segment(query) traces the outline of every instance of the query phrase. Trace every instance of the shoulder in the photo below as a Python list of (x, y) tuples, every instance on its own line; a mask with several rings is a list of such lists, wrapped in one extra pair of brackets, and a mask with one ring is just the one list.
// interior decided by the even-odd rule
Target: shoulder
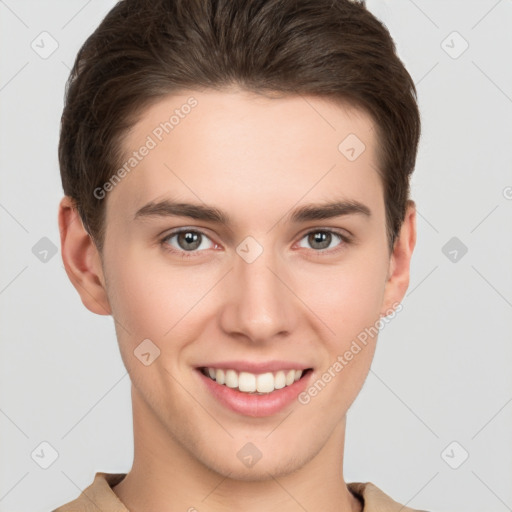
[(413, 509), (405, 506), (397, 502), (371, 482), (361, 483), (363, 482), (352, 482), (347, 484), (348, 489), (363, 502), (363, 512), (426, 512), (428, 511)]
[(129, 512), (114, 492), (112, 488), (126, 476), (126, 473), (109, 473), (97, 472), (92, 483), (75, 499), (53, 510), (52, 512), (98, 512), (98, 510), (107, 510), (110, 512)]

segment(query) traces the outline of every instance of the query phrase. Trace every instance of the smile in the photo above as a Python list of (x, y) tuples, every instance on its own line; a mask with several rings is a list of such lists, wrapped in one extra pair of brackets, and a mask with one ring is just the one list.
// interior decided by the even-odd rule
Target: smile
[(283, 360), (261, 361), (248, 360), (242, 361), (224, 361), (209, 364), (205, 362), (195, 368), (195, 372), (207, 394), (219, 405), (243, 416), (260, 417), (268, 417), (281, 412), (296, 403), (298, 395), (306, 389), (315, 374), (314, 369), (302, 363)]
[(271, 393), (277, 390), (290, 386), (301, 378), (304, 372), (309, 371), (299, 369), (281, 370), (274, 372), (268, 372), (260, 374), (256, 374), (244, 371), (239, 372), (233, 369), (221, 369), (208, 367), (204, 367), (199, 370), (206, 376), (220, 384), (239, 391), (240, 392), (259, 395)]

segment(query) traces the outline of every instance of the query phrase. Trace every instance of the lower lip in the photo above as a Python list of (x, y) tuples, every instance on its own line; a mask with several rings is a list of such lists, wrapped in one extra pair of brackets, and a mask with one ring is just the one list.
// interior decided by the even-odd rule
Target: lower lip
[(204, 375), (198, 368), (197, 372), (208, 389), (215, 398), (225, 406), (233, 411), (247, 416), (258, 417), (270, 416), (281, 411), (293, 402), (302, 391), (307, 387), (312, 371), (310, 370), (301, 378), (290, 385), (267, 394), (260, 395), (245, 393), (218, 383), (212, 379)]

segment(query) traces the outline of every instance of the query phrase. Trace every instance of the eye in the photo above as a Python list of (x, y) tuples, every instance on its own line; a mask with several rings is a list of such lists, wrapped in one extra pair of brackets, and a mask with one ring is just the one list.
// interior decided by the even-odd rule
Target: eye
[[(188, 228), (181, 228), (171, 232), (161, 239), (160, 243), (166, 251), (176, 254), (180, 254), (184, 258), (193, 256), (202, 250), (210, 249), (218, 246), (205, 234), (200, 230)], [(301, 240), (305, 240), (317, 253), (321, 253), (325, 252), (330, 253), (340, 251), (347, 245), (351, 243), (351, 239), (347, 236), (335, 231), (327, 229), (314, 229), (305, 234)], [(334, 244), (334, 250), (330, 251), (333, 247), (332, 243), (337, 240), (343, 243)], [(305, 246), (299, 244), (300, 248)]]
[[(344, 246), (350, 243), (349, 237), (335, 231), (331, 230), (316, 229), (308, 232), (302, 239), (306, 241), (317, 252), (323, 252), (332, 248), (332, 242), (336, 242), (336, 239), (340, 240), (343, 244), (338, 244), (338, 248), (340, 245)], [(341, 249), (335, 249), (335, 252)], [(304, 247), (303, 245), (299, 245), (300, 247)]]
[[(209, 249), (216, 245), (202, 232), (194, 229), (182, 228), (183, 229), (176, 230), (166, 235), (161, 241), (162, 246), (169, 252), (180, 253), (184, 257), (188, 257), (192, 255), (186, 253), (191, 253), (200, 252), (199, 249)], [(174, 238), (176, 245), (171, 242)], [(211, 245), (207, 245), (209, 241)]]

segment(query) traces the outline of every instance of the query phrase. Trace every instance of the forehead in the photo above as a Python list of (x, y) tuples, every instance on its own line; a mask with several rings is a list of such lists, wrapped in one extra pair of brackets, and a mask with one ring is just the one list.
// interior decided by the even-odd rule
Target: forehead
[(376, 203), (382, 199), (382, 187), (378, 173), (376, 130), (372, 118), (364, 111), (344, 103), (336, 104), (327, 99), (311, 96), (264, 96), (240, 90), (220, 91), (195, 91), (189, 90), (163, 98), (145, 110), (123, 141), (125, 172), (122, 180), (109, 195), (108, 210), (113, 208), (135, 212), (144, 202), (167, 195), (211, 203), (220, 203), (260, 209), (264, 200), (267, 208), (281, 204), (283, 209), (302, 200), (335, 199), (351, 198)]

